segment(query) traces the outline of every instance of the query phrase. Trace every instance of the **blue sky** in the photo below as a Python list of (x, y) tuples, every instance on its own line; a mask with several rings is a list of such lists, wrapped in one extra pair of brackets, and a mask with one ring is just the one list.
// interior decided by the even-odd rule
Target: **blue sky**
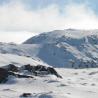
[[(0, 0), (0, 34), (3, 36), (2, 33), (1, 32), (5, 33), (4, 37), (5, 36), (7, 32), (17, 32), (20, 36), (20, 32), (28, 32), (35, 34), (39, 34), (38, 33), (50, 31), (60, 29), (74, 28), (79, 29), (98, 29), (98, 0)], [(2, 41), (3, 39), (3, 37), (2, 36)], [(21, 34), (22, 35), (23, 33)]]
[[(29, 8), (34, 9), (42, 8), (48, 6), (52, 4), (56, 4), (60, 6), (61, 9), (66, 5), (71, 2), (79, 4), (87, 4), (87, 6), (88, 6), (96, 12), (94, 13), (98, 13), (98, 0), (13, 0), (14, 1), (19, 1), (23, 3), (24, 5), (25, 3), (25, 6)], [(7, 3), (11, 2), (12, 0), (0, 0), (0, 3), (1, 5)]]
[[(12, 1), (17, 1), (15, 2), (19, 1), (23, 3), (24, 5), (25, 3), (25, 6), (29, 7), (27, 8), (35, 9), (42, 8), (48, 6), (52, 4), (56, 4), (60, 6), (60, 8), (62, 8), (66, 5), (71, 2), (79, 4), (87, 4), (87, 6), (88, 6), (92, 9), (97, 13), (98, 13), (97, 10), (98, 12), (98, 0), (14, 0)], [(12, 0), (0, 0), (0, 3), (1, 5), (7, 3), (11, 2)]]

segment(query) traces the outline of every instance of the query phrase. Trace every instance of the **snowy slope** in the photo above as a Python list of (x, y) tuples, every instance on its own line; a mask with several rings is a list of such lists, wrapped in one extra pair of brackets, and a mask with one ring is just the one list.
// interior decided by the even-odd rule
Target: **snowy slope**
[(45, 63), (34, 58), (34, 59), (29, 57), (21, 56), (10, 54), (1, 54), (0, 52), (0, 67), (3, 66), (10, 64), (14, 64), (18, 66), (27, 65), (25, 64), (30, 64), (34, 66), (41, 64), (39, 65), (50, 66), (46, 64)]
[[(98, 98), (98, 68), (84, 69), (70, 69), (60, 68), (56, 68), (57, 72), (61, 74), (60, 75), (64, 78), (58, 78), (52, 75), (50, 75), (42, 77), (38, 76), (34, 76), (34, 78), (21, 78), (9, 77), (9, 81), (6, 82), (8, 83), (0, 84), (0, 97), (3, 98), (26, 98), (20, 96), (24, 93), (29, 93), (33, 96), (31, 97), (25, 97), (28, 98)], [(0, 54), (0, 67), (10, 63), (12, 63), (18, 66), (20, 66), (24, 64), (28, 64), (28, 63), (33, 65), (42, 64), (47, 66), (47, 65), (43, 63), (40, 60), (40, 62), (29, 57), (20, 56), (16, 55), (8, 54)]]
[(43, 33), (39, 35), (33, 37), (24, 42), (24, 44), (17, 45), (11, 44), (0, 44), (0, 52), (3, 53), (8, 53), (20, 55), (29, 56), (33, 58), (35, 58), (44, 62), (52, 66), (57, 67), (62, 67), (73, 68), (71, 67), (77, 68), (94, 67), (98, 67), (98, 30), (87, 30), (89, 31), (83, 30), (68, 29), (66, 30), (57, 30), (49, 32)]

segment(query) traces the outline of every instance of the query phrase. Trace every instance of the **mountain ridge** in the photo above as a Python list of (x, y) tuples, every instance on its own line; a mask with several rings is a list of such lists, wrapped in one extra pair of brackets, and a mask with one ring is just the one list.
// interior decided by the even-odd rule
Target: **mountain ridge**
[(41, 61), (46, 63), (54, 67), (74, 68), (87, 68), (98, 67), (98, 30), (80, 30), (72, 29), (68, 29), (66, 30), (57, 30), (49, 32), (46, 32), (33, 37), (29, 39), (22, 44), (18, 45), (10, 44), (1, 44), (0, 47), (0, 52), (3, 53), (17, 54), (18, 55), (28, 56), (32, 58), (36, 58)]

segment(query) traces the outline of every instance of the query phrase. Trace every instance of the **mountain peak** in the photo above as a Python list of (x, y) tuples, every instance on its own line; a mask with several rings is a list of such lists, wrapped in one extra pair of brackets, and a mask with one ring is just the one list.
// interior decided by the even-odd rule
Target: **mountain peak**
[(28, 44), (41, 43), (41, 44), (44, 43), (55, 43), (57, 41), (61, 40), (62, 38), (65, 39), (63, 38), (68, 39), (68, 38), (75, 39), (79, 39), (94, 35), (96, 35), (94, 36), (98, 35), (98, 30), (86, 30), (72, 29), (67, 29), (63, 30), (56, 30), (48, 32), (45, 32), (33, 37), (32, 37), (26, 41), (25, 40), (24, 44)]

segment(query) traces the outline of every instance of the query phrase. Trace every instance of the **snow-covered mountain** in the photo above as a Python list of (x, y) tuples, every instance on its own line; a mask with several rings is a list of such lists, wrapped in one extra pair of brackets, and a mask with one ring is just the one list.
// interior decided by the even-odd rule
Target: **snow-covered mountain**
[(57, 30), (40, 34), (40, 35), (35, 36), (29, 39), (22, 44), (18, 45), (12, 44), (0, 44), (0, 52), (3, 53), (8, 53), (20, 55), (29, 56), (33, 58), (36, 58), (52, 66), (57, 67), (64, 67), (73, 68), (71, 67), (77, 68), (94, 67), (98, 67), (98, 30), (82, 30), (68, 29), (66, 30)]
[(27, 40), (24, 44), (35, 44), (40, 45), (43, 47), (40, 50), (39, 55), (38, 53), (39, 58), (51, 65), (65, 67), (73, 67), (73, 66), (77, 68), (78, 67), (96, 67), (98, 62), (98, 30), (78, 30), (72, 29), (69, 29), (65, 30), (57, 30), (50, 32), (44, 33), (37, 36), (31, 38)]
[[(0, 93), (0, 97), (3, 98), (98, 98), (98, 67), (98, 55), (98, 30), (87, 30), (89, 31), (82, 30), (69, 29), (65, 30), (59, 30), (43, 33), (39, 35), (33, 37), (29, 39), (22, 44), (18, 45), (13, 43), (0, 43)], [(53, 66), (57, 68), (53, 68), (50, 66)], [(78, 68), (77, 70), (72, 68)]]

